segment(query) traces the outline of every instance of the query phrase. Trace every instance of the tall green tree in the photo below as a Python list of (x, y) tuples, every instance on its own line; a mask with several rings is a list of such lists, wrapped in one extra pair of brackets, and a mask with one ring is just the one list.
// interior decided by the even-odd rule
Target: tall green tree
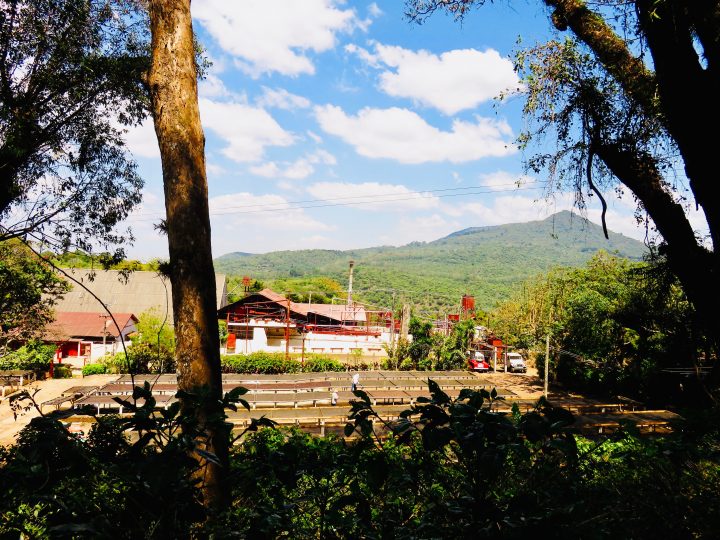
[(142, 182), (123, 142), (123, 127), (139, 123), (147, 114), (147, 95), (143, 79), (149, 65), (147, 19), (136, 0), (11, 0), (0, 3), (0, 240), (27, 235), (65, 250), (72, 245), (89, 250), (95, 241), (107, 246), (124, 243), (132, 238), (129, 231), (119, 231), (116, 226), (140, 200)]
[(676, 279), (661, 260), (650, 263), (632, 263), (600, 252), (582, 269), (561, 268), (530, 281), (511, 299), (492, 313), (493, 329), (514, 347), (544, 350), (546, 332), (552, 335), (553, 366), (550, 374), (569, 386), (583, 391), (630, 394), (646, 398), (659, 396), (652, 380), (664, 367), (693, 367), (707, 348), (706, 338), (692, 323), (693, 311)]
[(54, 317), (53, 306), (57, 297), (68, 291), (68, 285), (54, 273), (50, 267), (41, 261), (18, 239), (0, 243), (0, 357), (7, 352), (8, 346), (20, 344), (39, 336)]
[(53, 307), (56, 298), (68, 290), (68, 285), (54, 273), (50, 267), (44, 264), (23, 244), (18, 239), (0, 243), (0, 356), (4, 355), (10, 346), (16, 346), (39, 336), (54, 318)]
[[(629, 2), (568, 0), (544, 0), (550, 24), (557, 32), (569, 34), (565, 40), (559, 39), (518, 54), (518, 67), (527, 85), (525, 113), (537, 122), (521, 138), (522, 144), (550, 137), (552, 151), (534, 156), (527, 165), (535, 171), (547, 170), (556, 184), (573, 186), (580, 195), (596, 194), (605, 208), (602, 187), (620, 186), (632, 192), (642, 212), (646, 212), (663, 238), (661, 250), (695, 308), (699, 321), (711, 336), (716, 352), (720, 343), (720, 256), (720, 199), (716, 188), (715, 137), (709, 136), (720, 122), (720, 3), (716, 0), (634, 0)], [(463, 18), (473, 9), (491, 3), (484, 0), (407, 0), (409, 16), (418, 21), (438, 10)], [(702, 209), (711, 233), (707, 242), (697, 236), (688, 217), (688, 208), (696, 205)], [(716, 386), (720, 383), (720, 363), (716, 365), (713, 379)], [(687, 190), (679, 179), (687, 178)]]

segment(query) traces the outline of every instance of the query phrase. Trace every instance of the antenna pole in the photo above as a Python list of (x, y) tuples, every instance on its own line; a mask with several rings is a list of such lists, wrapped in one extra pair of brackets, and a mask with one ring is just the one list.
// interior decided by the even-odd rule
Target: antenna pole
[(354, 261), (350, 259), (349, 264), (349, 275), (348, 288), (347, 305), (350, 306), (352, 305), (353, 281), (353, 273)]

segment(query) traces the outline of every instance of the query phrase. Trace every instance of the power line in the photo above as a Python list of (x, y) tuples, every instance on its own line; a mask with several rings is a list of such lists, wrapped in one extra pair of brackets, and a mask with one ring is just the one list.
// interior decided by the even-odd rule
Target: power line
[[(479, 187), (451, 188), (432, 190), (409, 192), (398, 195), (386, 193), (382, 194), (373, 194), (358, 196), (283, 202), (278, 203), (242, 205), (221, 207), (210, 212), (211, 216), (233, 215), (240, 214), (253, 214), (282, 211), (343, 206), (370, 205), (392, 202), (432, 200), (432, 198), (443, 198), (489, 194), (494, 193), (523, 191), (541, 189), (543, 185), (537, 185), (522, 187), (518, 187), (514, 184), (505, 184), (516, 186), (509, 189), (492, 189)], [(146, 221), (156, 219), (160, 214), (141, 213), (134, 216), (152, 216), (152, 217), (136, 219), (136, 221)], [(460, 191), (464, 191), (460, 193), (446, 193), (450, 191)], [(425, 195), (439, 193), (431, 198)], [(352, 201), (350, 202), (334, 202), (336, 201)]]

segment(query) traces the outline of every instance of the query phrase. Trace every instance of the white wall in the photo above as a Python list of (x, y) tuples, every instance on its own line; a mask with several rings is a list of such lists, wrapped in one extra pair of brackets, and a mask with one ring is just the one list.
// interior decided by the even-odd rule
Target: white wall
[[(304, 345), (305, 353), (348, 355), (359, 349), (363, 356), (380, 357), (387, 357), (384, 345), (390, 345), (391, 334), (389, 330), (384, 328), (378, 328), (379, 336), (371, 336), (344, 334), (318, 334), (311, 332), (303, 336), (295, 334), (290, 336), (289, 351), (293, 353), (301, 353)], [(253, 340), (236, 339), (235, 354), (247, 354), (260, 351), (285, 353), (286, 349), (284, 333), (278, 333), (278, 327), (253, 327)], [(237, 327), (241, 326), (230, 323), (228, 331), (232, 332), (233, 326)], [(291, 328), (291, 332), (295, 333), (295, 328)]]

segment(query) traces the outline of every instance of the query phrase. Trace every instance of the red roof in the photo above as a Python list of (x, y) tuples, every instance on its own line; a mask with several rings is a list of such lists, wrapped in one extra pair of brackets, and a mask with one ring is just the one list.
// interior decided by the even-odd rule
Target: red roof
[(341, 321), (347, 321), (364, 322), (366, 318), (365, 308), (356, 304), (349, 306), (345, 304), (326, 304), (292, 303), (291, 305), (294, 310), (301, 313), (312, 313), (329, 318)]
[[(290, 310), (303, 316), (307, 317), (310, 313), (333, 319), (341, 322), (345, 321), (364, 322), (366, 318), (365, 308), (357, 304), (350, 306), (343, 304), (330, 304), (300, 303), (289, 301)], [(288, 299), (283, 295), (267, 288), (252, 294), (263, 297), (284, 307), (288, 305)], [(220, 309), (221, 313), (232, 309), (232, 305)], [(234, 304), (241, 304), (247, 299), (241, 299)]]
[(254, 294), (260, 295), (270, 300), (277, 302), (287, 302), (287, 298), (284, 296), (270, 289), (266, 288)]
[[(49, 325), (46, 330), (46, 336), (55, 339), (65, 339), (73, 337), (103, 337), (105, 327), (108, 337), (117, 338), (119, 334), (116, 326), (107, 313), (93, 312), (56, 312), (54, 322)], [(129, 323), (138, 323), (137, 317), (130, 313), (112, 313), (114, 318), (121, 330), (125, 329)]]

